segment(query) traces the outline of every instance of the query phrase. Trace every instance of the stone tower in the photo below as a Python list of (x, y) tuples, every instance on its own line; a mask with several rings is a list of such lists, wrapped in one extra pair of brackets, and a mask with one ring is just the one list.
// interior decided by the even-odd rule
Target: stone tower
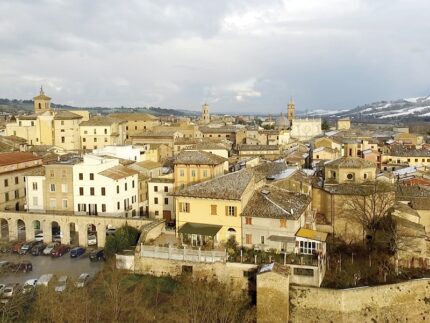
[(32, 99), (34, 99), (34, 112), (36, 113), (48, 111), (51, 111), (51, 105), (50, 107), (51, 102), (51, 98), (45, 95), (45, 94), (42, 87), (40, 89), (40, 94)]
[(293, 100), (291, 97), (289, 104), (288, 102), (287, 117), (291, 124), (292, 122), (295, 117), (295, 105)]
[(208, 124), (210, 121), (209, 106), (206, 102), (202, 107), (202, 111), (201, 120), (203, 124)]

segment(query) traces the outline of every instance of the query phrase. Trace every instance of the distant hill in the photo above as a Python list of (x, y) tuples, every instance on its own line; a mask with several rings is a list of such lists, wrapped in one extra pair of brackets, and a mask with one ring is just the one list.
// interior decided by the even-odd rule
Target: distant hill
[[(199, 114), (199, 112), (182, 109), (165, 109), (158, 107), (133, 107), (135, 108), (123, 107), (110, 108), (104, 107), (74, 107), (66, 105), (56, 104), (52, 103), (51, 105), (53, 109), (68, 110), (88, 110), (95, 114), (123, 113), (146, 113), (158, 116), (194, 116)], [(33, 111), (33, 100), (1, 99), (0, 97), (0, 112), (19, 114), (29, 113)]]

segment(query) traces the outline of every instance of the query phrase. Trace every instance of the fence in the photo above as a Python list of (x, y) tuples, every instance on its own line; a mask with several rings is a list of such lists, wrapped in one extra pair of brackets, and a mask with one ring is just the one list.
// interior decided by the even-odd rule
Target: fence
[(181, 261), (200, 262), (210, 263), (219, 262), (227, 262), (227, 255), (226, 251), (203, 251), (200, 249), (197, 250), (184, 248), (185, 249), (179, 249), (170, 247), (166, 247), (150, 246), (141, 244), (141, 249), (140, 256), (153, 258), (173, 260)]

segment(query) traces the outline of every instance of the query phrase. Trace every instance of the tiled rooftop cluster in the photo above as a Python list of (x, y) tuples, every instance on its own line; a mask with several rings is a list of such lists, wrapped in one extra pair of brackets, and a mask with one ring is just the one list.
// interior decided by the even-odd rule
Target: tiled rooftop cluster
[(217, 155), (204, 151), (182, 151), (174, 158), (174, 164), (178, 164), (201, 165), (218, 165), (224, 163), (227, 159)]

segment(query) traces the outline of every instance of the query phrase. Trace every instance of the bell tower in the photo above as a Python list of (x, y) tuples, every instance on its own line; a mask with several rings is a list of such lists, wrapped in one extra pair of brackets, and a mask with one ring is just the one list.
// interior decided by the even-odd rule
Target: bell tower
[(48, 111), (51, 111), (51, 98), (45, 95), (42, 86), (41, 86), (39, 95), (33, 98), (34, 100), (34, 112), (36, 113)]
[(288, 102), (287, 117), (291, 124), (294, 118), (295, 120), (295, 104), (292, 98), (291, 97), (289, 104)]
[(202, 107), (202, 111), (201, 120), (203, 124), (208, 124), (210, 121), (209, 106), (206, 102)]

